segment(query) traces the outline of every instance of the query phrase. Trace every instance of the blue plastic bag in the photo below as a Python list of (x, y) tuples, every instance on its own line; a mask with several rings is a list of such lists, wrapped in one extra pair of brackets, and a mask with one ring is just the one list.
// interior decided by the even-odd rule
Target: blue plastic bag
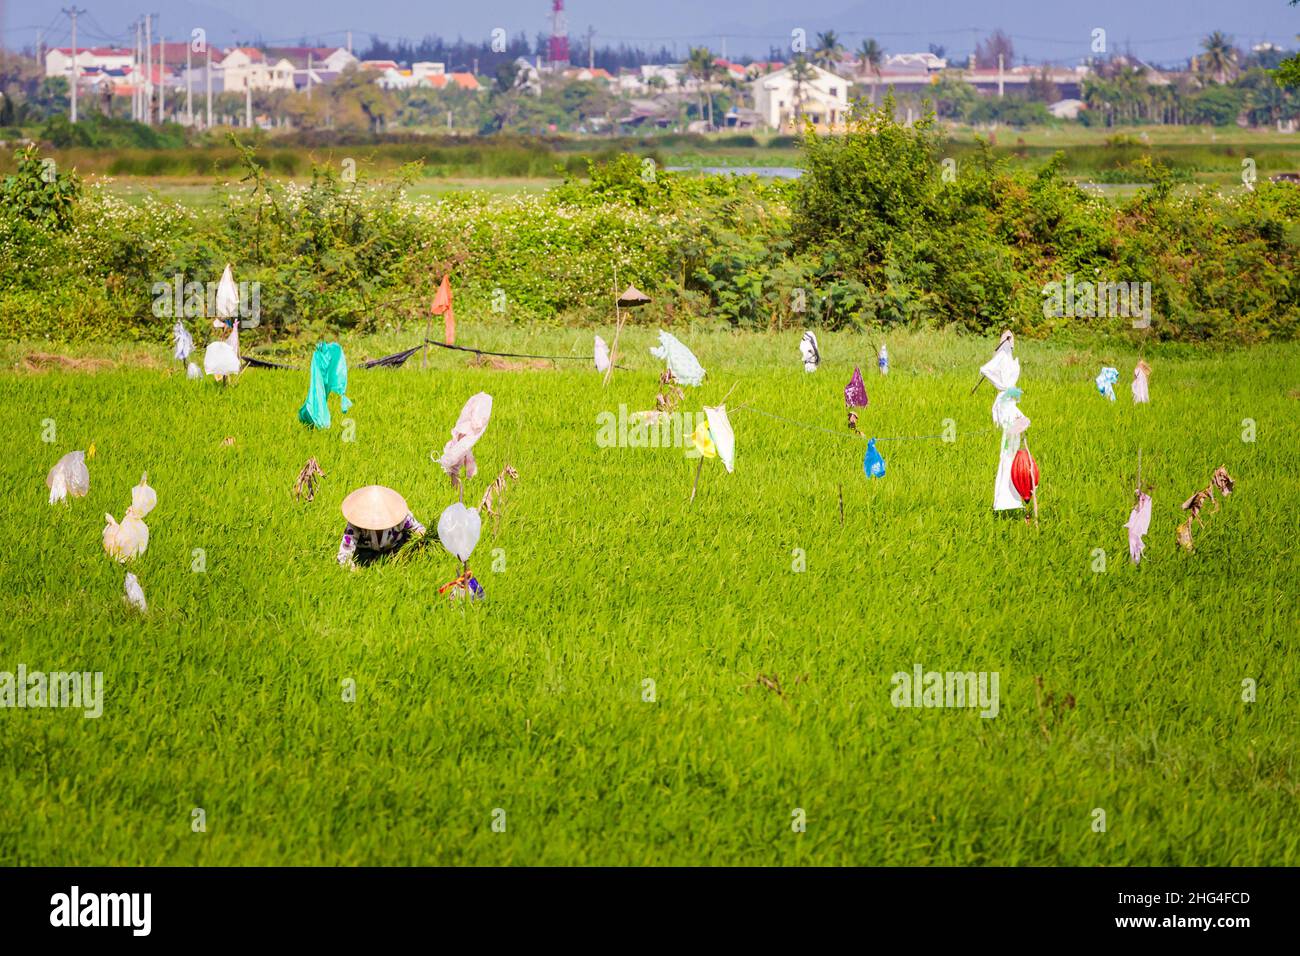
[(1097, 387), (1100, 394), (1104, 397), (1113, 402), (1116, 398), (1113, 388), (1114, 384), (1118, 381), (1119, 375), (1117, 369), (1110, 367), (1103, 367), (1100, 372), (1095, 381)]
[(884, 476), (886, 469), (885, 462), (875, 446), (875, 438), (869, 440), (863, 463), (863, 468), (866, 475), (870, 477), (879, 478)]
[(316, 428), (328, 429), (332, 422), (327, 400), (330, 392), (340, 395), (340, 411), (346, 414), (353, 402), (346, 396), (347, 378), (347, 364), (341, 345), (337, 343), (319, 343), (314, 353), (310, 368), (310, 385), (306, 399), (299, 411), (299, 420)]

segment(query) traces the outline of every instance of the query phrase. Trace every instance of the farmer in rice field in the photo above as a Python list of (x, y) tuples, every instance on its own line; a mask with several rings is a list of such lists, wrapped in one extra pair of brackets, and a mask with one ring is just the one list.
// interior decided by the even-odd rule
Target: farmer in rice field
[(383, 486), (371, 485), (353, 491), (342, 502), (341, 510), (347, 522), (337, 556), (340, 565), (355, 567), (358, 563), (365, 564), (384, 554), (394, 553), (410, 540), (422, 537), (427, 530), (413, 515), (402, 496), (398, 492)]

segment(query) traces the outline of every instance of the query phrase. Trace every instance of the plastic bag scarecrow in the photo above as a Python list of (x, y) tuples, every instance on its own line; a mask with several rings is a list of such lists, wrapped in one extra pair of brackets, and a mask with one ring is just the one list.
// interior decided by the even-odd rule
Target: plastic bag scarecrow
[(1116, 398), (1113, 385), (1119, 380), (1119, 374), (1116, 368), (1110, 367), (1103, 367), (1095, 380), (1099, 393), (1110, 401), (1114, 402)]
[(182, 321), (177, 320), (173, 328), (174, 351), (173, 355), (176, 360), (183, 363), (187, 361), (194, 348), (193, 339)]
[(401, 495), (393, 489), (377, 485), (370, 485), (353, 491), (342, 502), (341, 508), (346, 524), (337, 555), (338, 564), (345, 566), (354, 566), (358, 563), (367, 563), (382, 555), (395, 552), (410, 540), (425, 535), (426, 529), (414, 516)]
[(444, 316), (444, 345), (454, 345), (456, 328), (452, 292), (448, 275), (444, 275), (442, 279), (431, 306), (431, 314), (436, 315), (440, 314)]
[(808, 330), (803, 334), (800, 344), (800, 351), (805, 371), (811, 373), (818, 369), (820, 362), (820, 354), (817, 339), (814, 332)]
[(317, 346), (311, 363), (309, 389), (305, 402), (299, 411), (299, 420), (316, 428), (327, 429), (331, 426), (331, 417), (328, 405), (328, 396), (331, 392), (340, 396), (340, 412), (346, 413), (353, 404), (346, 394), (347, 382), (347, 362), (340, 344), (322, 342)]
[(668, 371), (676, 382), (690, 386), (699, 386), (706, 373), (698, 360), (690, 350), (670, 333), (659, 331), (660, 346), (649, 349), (652, 355), (666, 362)]
[(999, 391), (992, 405), (992, 417), (995, 425), (1003, 430), (998, 468), (995, 480), (994, 511), (1022, 509), (1023, 502), (1012, 481), (1012, 465), (1021, 443), (1021, 436), (1031, 423), (1020, 411), (1016, 402), (1023, 394), (1016, 386), (1020, 373), (1020, 363), (1014, 356), (1014, 335), (1006, 330), (992, 359), (980, 368), (980, 373)]
[(593, 357), (596, 370), (601, 373), (605, 373), (609, 370), (611, 363), (609, 348), (601, 336), (597, 335), (594, 338), (594, 346)]
[(1125, 526), (1128, 532), (1129, 548), (1132, 561), (1136, 564), (1140, 563), (1145, 547), (1143, 536), (1148, 533), (1152, 514), (1152, 500), (1149, 495), (1138, 490), (1136, 503)]
[(194, 349), (193, 339), (182, 321), (178, 320), (173, 328), (174, 349), (173, 354), (176, 360), (186, 365), (187, 377), (193, 379), (202, 377), (202, 372), (194, 362), (188, 360)]
[(886, 465), (875, 444), (876, 439), (872, 438), (868, 442), (867, 450), (864, 455), (863, 467), (865, 475), (875, 478), (882, 478), (886, 472)]
[[(485, 432), (490, 420), (492, 405), (492, 396), (482, 392), (474, 395), (466, 403), (452, 431), (452, 436), (437, 461), (451, 479), (463, 499), (464, 482), (477, 474), (477, 466), (472, 449)], [(445, 509), (438, 521), (439, 542), (462, 562), (459, 575), (439, 589), (440, 594), (481, 598), (483, 590), (469, 569), (468, 559), (478, 541), (481, 531), (481, 520), (477, 510), (466, 508), (462, 499)]]
[(456, 502), (445, 509), (439, 519), (437, 528), (438, 538), (448, 552), (461, 561), (461, 570), (457, 577), (439, 588), (439, 593), (454, 598), (467, 596), (477, 600), (484, 596), (483, 589), (470, 570), (468, 564), (469, 558), (477, 544), (481, 534), (481, 519), (478, 510), (467, 508), (462, 502)]
[(148, 546), (149, 532), (143, 519), (157, 506), (157, 494), (147, 483), (147, 472), (132, 490), (132, 503), (120, 524), (110, 514), (106, 514), (106, 526), (103, 533), (103, 546), (109, 556), (123, 563), (133, 559), (144, 553)]
[(229, 324), (231, 331), (226, 341), (214, 341), (207, 346), (204, 357), (204, 373), (213, 376), (219, 381), (239, 373), (240, 369), (239, 348), (238, 292), (233, 279), (231, 266), (227, 264), (219, 283), (216, 295), (216, 307), (217, 317), (213, 323), (214, 329), (221, 330)]
[(69, 497), (84, 497), (89, 491), (89, 474), (85, 459), (85, 452), (79, 450), (64, 454), (47, 475), (46, 483), (49, 490), (49, 504), (64, 501)]
[(438, 463), (452, 480), (453, 484), (459, 486), (462, 471), (464, 478), (473, 478), (477, 473), (477, 466), (472, 450), (477, 441), (481, 438), (489, 424), (492, 407), (492, 398), (489, 394), (481, 392), (471, 397), (464, 406), (451, 432), (452, 437), (446, 444)]
[(1148, 389), (1151, 367), (1143, 360), (1139, 360), (1134, 369), (1134, 378), (1131, 386), (1134, 403), (1149, 403), (1149, 393)]
[(720, 458), (728, 474), (734, 471), (735, 442), (734, 433), (724, 404), (716, 407), (704, 406), (704, 420), (699, 421), (692, 435), (692, 442), (695, 451), (700, 457), (691, 494), (692, 502), (696, 494), (700, 474), (705, 458)]
[(857, 427), (857, 412), (854, 410), (868, 407), (869, 401), (860, 369), (855, 366), (853, 374), (849, 382), (844, 389), (844, 396), (848, 419), (848, 429), (861, 434)]

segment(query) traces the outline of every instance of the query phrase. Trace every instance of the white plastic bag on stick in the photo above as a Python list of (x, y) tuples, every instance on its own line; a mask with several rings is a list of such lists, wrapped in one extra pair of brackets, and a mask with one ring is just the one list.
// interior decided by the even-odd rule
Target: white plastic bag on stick
[(439, 518), (437, 528), (439, 540), (445, 548), (462, 562), (466, 562), (479, 541), (481, 530), (481, 519), (477, 510), (470, 509), (458, 501), (446, 508)]

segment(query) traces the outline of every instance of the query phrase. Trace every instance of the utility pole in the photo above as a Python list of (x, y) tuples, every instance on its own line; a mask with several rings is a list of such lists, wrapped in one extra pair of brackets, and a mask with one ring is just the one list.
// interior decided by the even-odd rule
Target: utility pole
[(205, 42), (207, 57), (207, 62), (205, 70), (206, 98), (206, 116), (205, 129), (210, 129), (213, 123), (212, 102), (212, 50), (210, 45)]
[(77, 19), (79, 14), (87, 11), (75, 7), (63, 8), (62, 12), (70, 18), (71, 24), (71, 51), (72, 55), (71, 72), (71, 84), (70, 117), (72, 123), (76, 123), (78, 119), (78, 97), (79, 71), (77, 61), (78, 54), (77, 45)]
[(166, 43), (165, 36), (160, 36), (160, 40), (158, 45), (160, 65), (159, 70), (159, 103), (158, 118), (160, 124), (166, 121), (165, 97), (166, 89), (166, 62), (165, 49)]
[(132, 64), (131, 68), (132, 88), (131, 117), (133, 122), (138, 122), (139, 118), (140, 88), (140, 71), (139, 66), (140, 58), (139, 54), (140, 38), (140, 23), (137, 19), (132, 25), (134, 33), (132, 52)]
[(348, 29), (346, 33), (346, 41), (347, 51), (349, 54), (353, 54), (353, 47), (352, 30)]
[(152, 14), (145, 14), (145, 91), (144, 110), (145, 122), (148, 126), (153, 124), (152, 57)]
[(312, 85), (313, 63), (313, 51), (309, 50), (308, 54), (307, 65), (306, 89), (307, 99), (309, 103), (312, 98)]
[(589, 25), (587, 32), (587, 41), (589, 66), (588, 67), (589, 71), (594, 71), (594, 49), (593, 40), (595, 33), (594, 27)]
[(246, 102), (246, 126), (251, 129), (252, 125), (251, 79), (247, 72), (245, 78)]
[(1004, 53), (998, 53), (998, 96), (1002, 99), (1004, 92)]
[(186, 44), (186, 125), (191, 128), (193, 127), (192, 94), (192, 59), (191, 52), (192, 42)]

